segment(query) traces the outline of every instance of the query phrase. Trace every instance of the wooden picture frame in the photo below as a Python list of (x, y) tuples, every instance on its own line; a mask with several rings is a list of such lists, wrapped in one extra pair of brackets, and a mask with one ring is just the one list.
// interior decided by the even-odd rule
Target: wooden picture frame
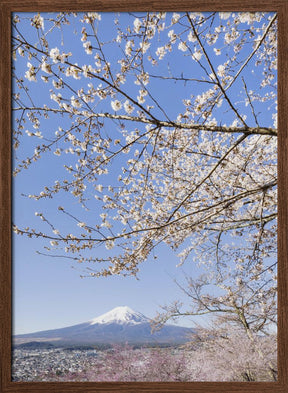
[[(0, 289), (1, 296), (1, 389), (2, 393), (33, 392), (108, 392), (187, 392), (200, 393), (219, 392), (284, 393), (288, 391), (288, 175), (288, 134), (287, 130), (288, 114), (288, 0), (264, 0), (260, 2), (256, 0), (202, 0), (195, 2), (186, 0), (172, 1), (146, 0), (139, 2), (131, 0), (111, 0), (101, 1), (81, 0), (73, 2), (65, 0), (60, 1), (52, 0), (37, 0), (33, 1), (25, 0), (0, 0), (1, 18), (0, 26), (1, 48), (1, 142), (0, 146), (1, 200), (0, 204), (1, 208), (0, 226), (1, 230), (1, 277)], [(278, 264), (278, 368), (279, 376), (277, 382), (170, 382), (149, 383), (131, 382), (127, 383), (105, 382), (94, 383), (78, 382), (61, 383), (57, 382), (11, 382), (11, 330), (12, 308), (12, 278), (11, 267), (12, 263), (11, 236), (11, 115), (11, 57), (10, 53), (11, 41), (11, 12), (31, 11), (35, 12), (60, 11), (86, 11), (91, 10), (96, 11), (243, 11), (259, 11), (276, 12), (278, 16), (278, 62), (279, 66), (278, 83), (278, 125), (279, 129), (278, 144), (278, 174), (279, 178), (278, 191)]]

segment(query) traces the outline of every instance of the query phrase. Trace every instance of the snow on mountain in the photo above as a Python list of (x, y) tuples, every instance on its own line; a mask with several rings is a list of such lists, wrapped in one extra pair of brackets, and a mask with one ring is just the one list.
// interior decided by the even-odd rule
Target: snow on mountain
[(127, 306), (120, 306), (122, 307), (117, 307), (106, 313), (95, 318), (91, 321), (90, 325), (101, 324), (109, 324), (113, 323), (122, 324), (128, 324), (135, 325), (143, 323), (149, 323), (149, 319), (139, 312), (136, 312), (129, 307)]

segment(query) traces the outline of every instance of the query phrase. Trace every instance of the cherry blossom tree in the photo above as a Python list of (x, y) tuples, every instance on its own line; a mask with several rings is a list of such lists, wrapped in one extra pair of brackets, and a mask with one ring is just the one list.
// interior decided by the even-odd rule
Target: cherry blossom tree
[(215, 326), (204, 329), (203, 327), (199, 330), (199, 334), (194, 336), (186, 349), (190, 355), (190, 364), (191, 374), (194, 375), (195, 380), (206, 381), (243, 381), (247, 382), (256, 381), (277, 381), (277, 355), (275, 349), (277, 347), (275, 334), (270, 334), (267, 336), (254, 336), (252, 341), (241, 329), (235, 329), (231, 330), (231, 324), (225, 326)]
[[(27, 198), (54, 204), (54, 214), (35, 212), (40, 221), (38, 227), (20, 226), (15, 221), (13, 230), (20, 235), (47, 240), (46, 250), (40, 253), (65, 258), (84, 265), (91, 276), (137, 275), (141, 264), (151, 257), (157, 258), (157, 246), (164, 243), (179, 254), (179, 265), (197, 263), (207, 270), (201, 277), (187, 277), (187, 286), (181, 286), (191, 301), (191, 309), (183, 311), (179, 302), (165, 308), (156, 319), (158, 326), (173, 317), (208, 313), (226, 317), (225, 321), (241, 327), (252, 341), (255, 334), (267, 334), (270, 324), (276, 324), (277, 181), (277, 16), (271, 13), (195, 13), (191, 12), (175, 13), (155, 12), (108, 15), (91, 12), (78, 14), (73, 13), (14, 15), (13, 23), (14, 93), (14, 120), (15, 176), (40, 164), (43, 159), (58, 163), (57, 175), (40, 190), (27, 194)], [(68, 201), (77, 201), (77, 209)]]
[[(190, 303), (175, 300), (172, 304), (162, 306), (162, 311), (157, 314), (152, 323), (152, 330), (158, 330), (169, 320), (176, 320), (180, 317), (191, 317), (209, 315), (213, 317), (208, 327), (198, 324), (196, 332), (191, 335), (188, 346), (196, 351), (193, 364), (195, 366), (204, 362), (205, 366), (199, 372), (199, 378), (205, 380), (222, 380), (232, 380), (242, 378), (247, 381), (264, 380), (277, 380), (277, 342), (275, 332), (277, 322), (276, 283), (262, 271), (259, 278), (259, 272), (252, 271), (248, 269), (240, 272), (236, 269), (224, 278), (222, 273), (208, 273), (195, 278), (187, 276), (184, 284), (176, 283), (186, 296)], [(227, 371), (227, 363), (231, 368)]]
[(135, 381), (158, 382), (217, 381), (274, 381), (273, 375), (266, 374), (271, 365), (276, 367), (275, 353), (273, 349), (275, 345), (275, 337), (271, 336), (261, 339), (257, 338), (257, 349), (261, 348), (264, 359), (251, 344), (247, 337), (240, 332), (234, 333), (233, 339), (227, 339), (227, 331), (222, 331), (211, 339), (211, 330), (208, 329), (206, 338), (203, 331), (201, 335), (194, 336), (194, 341), (183, 348), (144, 348), (136, 349), (128, 345), (117, 345), (110, 350), (99, 353), (95, 360), (87, 364), (85, 370), (76, 372), (70, 371), (59, 373), (52, 372), (37, 375), (37, 381), (126, 381), (131, 382)]

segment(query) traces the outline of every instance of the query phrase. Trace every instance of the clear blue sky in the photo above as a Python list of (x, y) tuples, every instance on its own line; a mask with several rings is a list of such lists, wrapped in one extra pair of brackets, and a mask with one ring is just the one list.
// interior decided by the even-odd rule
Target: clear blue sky
[[(72, 266), (69, 260), (38, 255), (37, 250), (42, 251), (45, 244), (41, 239), (31, 239), (15, 235), (13, 245), (13, 298), (14, 332), (18, 334), (67, 326), (87, 321), (117, 306), (126, 305), (152, 318), (160, 306), (181, 298), (182, 294), (173, 281), (174, 277), (183, 280), (183, 270), (175, 266), (179, 261), (175, 254), (166, 246), (161, 246), (156, 260), (151, 256), (141, 268), (138, 281), (134, 277), (123, 278), (118, 276), (109, 278), (79, 278), (83, 271), (80, 265)], [(37, 227), (40, 219), (35, 216), (35, 212), (48, 212), (47, 216), (53, 217), (55, 206), (61, 205), (65, 197), (65, 204), (77, 211), (76, 202), (68, 194), (61, 195), (53, 201), (44, 200), (36, 202), (20, 195), (40, 191), (42, 186), (52, 184), (57, 177), (62, 175), (62, 158), (57, 159), (52, 155), (47, 155), (35, 165), (14, 178), (13, 201), (14, 222), (20, 227), (24, 226)], [(171, 116), (175, 115), (181, 111), (184, 91), (174, 84), (169, 85), (169, 95), (161, 84), (156, 83), (150, 90), (157, 95), (162, 105), (168, 109)], [(63, 30), (64, 51), (73, 51), (73, 59), (84, 65), (88, 58), (82, 48), (80, 29), (75, 18), (73, 24)], [(36, 105), (50, 104), (49, 93), (40, 79), (37, 83), (31, 83), (31, 92), (38, 97)], [(174, 56), (171, 60), (171, 66), (178, 75), (182, 72), (191, 76), (191, 67), (195, 68), (196, 76), (196, 62), (180, 62), (179, 58)], [(99, 26), (99, 33), (108, 40), (114, 33), (111, 21), (112, 14), (102, 15), (102, 20)], [(55, 131), (59, 125), (65, 129), (65, 118), (61, 124), (52, 117), (43, 127), (43, 133)], [(31, 138), (26, 138), (19, 154), (24, 156), (35, 149)], [(25, 74), (27, 59), (18, 58), (15, 66), (17, 75)], [(58, 32), (51, 36), (55, 46), (61, 47), (61, 34)], [(187, 264), (182, 268), (189, 275), (197, 271), (197, 267)], [(120, 15), (123, 26), (128, 20), (128, 15)], [(25, 33), (30, 34), (30, 22), (26, 21)], [(79, 32), (71, 41), (73, 28), (78, 28)], [(197, 94), (202, 86), (193, 84), (193, 89), (199, 89), (192, 93)], [(105, 110), (106, 102), (99, 104), (99, 111)], [(219, 65), (224, 61), (224, 55), (217, 58)], [(188, 326), (192, 321), (186, 320), (180, 323)], [(34, 14), (20, 14), (20, 17), (25, 16), (30, 17)], [(63, 222), (59, 225), (68, 227), (68, 223)], [(113, 62), (113, 50), (109, 54)], [(160, 74), (162, 64), (156, 70)], [(36, 37), (31, 36), (32, 41), (36, 41)], [(235, 84), (235, 90), (241, 88)], [(96, 248), (95, 253), (102, 252)], [(78, 47), (75, 43), (79, 39)], [(134, 23), (132, 17), (130, 24)]]

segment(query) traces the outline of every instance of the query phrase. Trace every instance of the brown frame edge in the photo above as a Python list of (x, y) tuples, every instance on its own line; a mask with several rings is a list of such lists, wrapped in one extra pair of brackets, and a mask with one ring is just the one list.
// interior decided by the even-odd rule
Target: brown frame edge
[[(37, 0), (33, 1), (21, 0), (0, 0), (0, 38), (1, 46), (0, 79), (0, 108), (1, 112), (0, 125), (0, 250), (1, 256), (0, 271), (1, 359), (1, 386), (0, 391), (4, 393), (31, 392), (117, 392), (121, 391), (130, 392), (168, 392), (221, 393), (228, 392), (283, 393), (288, 392), (288, 175), (288, 134), (286, 130), (288, 122), (288, 28), (287, 20), (288, 12), (288, 0), (263, 0), (260, 5), (258, 0), (200, 0), (196, 4), (191, 1), (183, 0), (166, 0), (163, 5), (160, 0), (138, 2), (134, 0), (76, 1), (72, 10), (71, 1), (64, 0), (60, 3), (55, 0)], [(11, 12), (31, 11), (83, 11), (91, 9), (101, 11), (185, 11), (272, 11), (277, 12), (279, 25), (278, 30), (278, 73), (278, 126), (279, 130), (278, 141), (278, 217), (278, 289), (278, 366), (279, 374), (278, 381), (274, 383), (258, 382), (239, 382), (139, 383), (112, 383), (60, 382), (45, 383), (11, 382), (11, 332), (12, 310), (12, 276), (11, 217), (12, 213), (11, 200), (11, 117), (11, 58), (10, 54), (11, 40)]]

